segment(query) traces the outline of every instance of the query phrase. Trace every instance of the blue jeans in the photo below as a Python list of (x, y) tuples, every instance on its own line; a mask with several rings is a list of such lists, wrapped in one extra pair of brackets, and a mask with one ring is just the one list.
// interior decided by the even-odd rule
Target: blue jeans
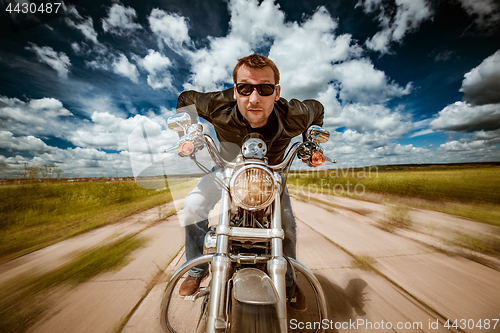
[[(184, 205), (185, 246), (187, 261), (203, 254), (203, 244), (205, 235), (208, 230), (208, 217), (209, 213), (221, 198), (221, 188), (213, 180), (210, 176), (205, 175), (193, 190), (187, 195)], [(282, 225), (285, 235), (283, 242), (283, 249), (284, 255), (296, 259), (296, 224), (291, 207), (290, 198), (286, 186), (281, 197), (281, 211)], [(194, 277), (199, 277), (204, 275), (208, 270), (208, 264), (203, 264), (190, 269), (189, 274)], [(221, 180), (221, 171), (212, 174)]]

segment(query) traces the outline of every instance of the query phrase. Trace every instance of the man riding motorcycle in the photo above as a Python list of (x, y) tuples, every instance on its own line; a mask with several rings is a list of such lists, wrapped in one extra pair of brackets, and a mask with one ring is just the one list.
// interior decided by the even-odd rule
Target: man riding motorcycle
[[(190, 114), (194, 122), (197, 115), (205, 119), (213, 125), (219, 141), (222, 156), (229, 161), (236, 157), (246, 135), (256, 132), (262, 135), (268, 148), (267, 156), (270, 165), (282, 162), (287, 148), (292, 138), (305, 132), (310, 125), (323, 125), (324, 108), (321, 103), (315, 100), (299, 101), (295, 99), (288, 101), (280, 97), (279, 70), (269, 58), (255, 54), (239, 59), (233, 73), (234, 87), (220, 92), (201, 93), (193, 91), (187, 91), (180, 94), (177, 105), (178, 111), (189, 105), (195, 105), (197, 114)], [(220, 198), (221, 194), (220, 187), (206, 174), (199, 183), (186, 198), (184, 205), (185, 244), (187, 261), (203, 253), (203, 240), (208, 228), (208, 215)], [(296, 259), (296, 224), (292, 211), (288, 192), (285, 186), (282, 196), (282, 224), (285, 234), (283, 245), (284, 255)], [(208, 264), (204, 264), (191, 269), (180, 287), (179, 292), (181, 296), (193, 295), (198, 289), (202, 280), (208, 275)], [(296, 301), (290, 306), (297, 310), (305, 310), (308, 304), (302, 291), (297, 287), (295, 291)], [(287, 288), (292, 286), (291, 272), (287, 272)], [(213, 170), (216, 176), (220, 176), (217, 170)]]

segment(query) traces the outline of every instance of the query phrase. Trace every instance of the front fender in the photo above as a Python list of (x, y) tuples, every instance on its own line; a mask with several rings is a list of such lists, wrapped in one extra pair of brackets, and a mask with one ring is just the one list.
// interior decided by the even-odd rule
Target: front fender
[(278, 294), (272, 280), (266, 273), (258, 269), (249, 267), (241, 269), (233, 275), (233, 294), (235, 299), (243, 303), (258, 305), (267, 305), (276, 304), (278, 301)]

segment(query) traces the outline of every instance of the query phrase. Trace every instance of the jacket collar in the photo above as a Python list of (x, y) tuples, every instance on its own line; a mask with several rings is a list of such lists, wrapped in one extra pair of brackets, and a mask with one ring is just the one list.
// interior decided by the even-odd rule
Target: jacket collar
[[(268, 149), (269, 151), (274, 141), (278, 138), (282, 136), (284, 129), (284, 125), (283, 120), (279, 111), (278, 112), (277, 103), (275, 102), (273, 110), (271, 115), (274, 114), (276, 116), (277, 120), (278, 127), (275, 134), (268, 144)], [(238, 108), (236, 103), (231, 110), (230, 118), (234, 121), (233, 122), (247, 129), (247, 135), (251, 131), (249, 126), (244, 120), (242, 115)]]

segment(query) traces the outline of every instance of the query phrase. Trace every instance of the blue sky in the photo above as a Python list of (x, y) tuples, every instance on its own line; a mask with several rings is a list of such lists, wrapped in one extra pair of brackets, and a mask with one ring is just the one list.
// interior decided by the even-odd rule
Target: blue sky
[[(424, 0), (286, 1), (254, 0), (218, 1), (74, 1), (63, 3), (58, 16), (34, 15), (4, 11), (12, 1), (2, 0), (0, 24), (0, 177), (18, 177), (20, 164), (58, 166), (66, 176), (131, 176), (130, 134), (141, 125), (174, 113), (178, 94), (184, 90), (212, 91), (232, 86), (232, 69), (239, 58), (255, 52), (269, 56), (281, 70), (282, 98), (317, 99), (325, 105), (325, 126), (332, 134), (329, 142), (324, 146), (326, 154), (338, 160), (340, 167), (411, 163), (439, 163), (500, 161), (500, 4), (491, 0), (428, 1)], [(175, 143), (176, 133), (163, 133), (157, 144), (163, 146)], [(166, 159), (173, 164), (180, 162), (172, 156)], [(183, 170), (196, 170), (183, 166)]]

